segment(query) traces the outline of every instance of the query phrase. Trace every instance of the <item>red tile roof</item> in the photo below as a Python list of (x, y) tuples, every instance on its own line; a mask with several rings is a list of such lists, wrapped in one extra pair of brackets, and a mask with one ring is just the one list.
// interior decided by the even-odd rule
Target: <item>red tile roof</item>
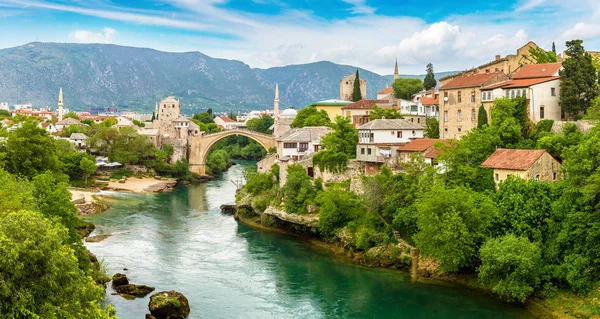
[(237, 123), (236, 121), (226, 116), (219, 116), (219, 117), (223, 122), (230, 123)]
[(355, 102), (351, 103), (344, 107), (341, 108), (343, 109), (370, 109), (377, 105), (378, 104), (389, 104), (389, 100), (362, 100)]
[(538, 78), (548, 77), (552, 76), (557, 73), (562, 65), (561, 61), (556, 63), (534, 64), (524, 65), (514, 74), (513, 79)]
[(461, 75), (456, 77), (439, 89), (450, 89), (468, 87), (476, 87), (480, 86), (498, 73), (487, 73), (485, 74), (481, 74)]
[(378, 92), (378, 94), (385, 94), (394, 93), (394, 92), (393, 88), (387, 87), (386, 88)]
[(521, 79), (511, 80), (502, 82), (497, 84), (491, 85), (481, 89), (482, 90), (490, 90), (498, 88), (508, 89), (509, 88), (523, 88), (555, 80), (560, 79), (557, 75), (552, 77), (537, 78)]
[(424, 105), (439, 105), (439, 96), (435, 97), (422, 97), (421, 99), (421, 103)]
[(534, 150), (512, 149), (497, 149), (488, 159), (481, 164), (481, 167), (501, 169), (526, 170), (534, 164), (546, 151), (544, 150)]
[(408, 151), (413, 152), (424, 151), (428, 149), (433, 146), (436, 142), (441, 141), (440, 139), (433, 139), (424, 138), (420, 139), (415, 139), (398, 149), (401, 151)]

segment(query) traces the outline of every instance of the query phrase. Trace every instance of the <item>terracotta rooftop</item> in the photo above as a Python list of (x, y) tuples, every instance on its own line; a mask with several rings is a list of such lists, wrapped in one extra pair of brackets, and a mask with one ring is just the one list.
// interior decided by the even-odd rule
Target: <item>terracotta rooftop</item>
[(487, 73), (485, 74), (480, 74), (464, 75), (458, 76), (453, 79), (442, 87), (439, 89), (448, 89), (468, 87), (476, 87), (480, 86), (498, 73)]
[(422, 97), (421, 99), (421, 103), (424, 105), (439, 105), (439, 96), (435, 97)]
[(378, 92), (378, 94), (385, 94), (394, 93), (394, 92), (393, 88), (387, 87), (386, 88)]
[(497, 149), (488, 159), (481, 164), (481, 167), (501, 169), (526, 170), (538, 160), (546, 151), (544, 150), (535, 150), (513, 149)]
[(219, 117), (223, 122), (230, 123), (236, 123), (238, 122), (232, 119), (227, 116), (219, 116)]
[(419, 152), (424, 151), (432, 147), (436, 142), (441, 141), (443, 140), (439, 139), (435, 139), (424, 138), (420, 139), (415, 139), (398, 149), (401, 151)]
[(502, 88), (506, 89), (513, 88), (522, 88), (547, 82), (559, 79), (561, 77), (555, 76), (540, 78), (519, 79), (506, 81), (495, 84), (483, 88), (480, 90), (490, 90), (498, 88)]
[(540, 78), (547, 77), (556, 76), (558, 72), (562, 65), (561, 61), (556, 63), (536, 64), (523, 65), (514, 75), (512, 79)]
[(359, 100), (361, 101), (354, 102), (347, 105), (342, 108), (343, 109), (370, 109), (379, 104), (389, 104), (389, 100)]

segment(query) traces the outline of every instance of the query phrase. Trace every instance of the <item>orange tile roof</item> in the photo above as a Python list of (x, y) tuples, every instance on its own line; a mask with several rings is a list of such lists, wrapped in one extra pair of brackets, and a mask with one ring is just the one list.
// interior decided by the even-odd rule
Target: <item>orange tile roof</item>
[(475, 87), (480, 86), (498, 73), (487, 73), (485, 74), (480, 74), (464, 75), (458, 76), (446, 84), (439, 89), (450, 89), (468, 87)]
[(236, 121), (232, 119), (227, 116), (219, 116), (219, 117), (223, 122), (232, 123), (236, 123)]
[(513, 78), (514, 79), (537, 78), (553, 76), (559, 70), (562, 65), (561, 61), (556, 63), (536, 64), (523, 65), (514, 75)]
[(439, 96), (435, 97), (422, 97), (421, 99), (421, 103), (424, 105), (439, 105)]
[(506, 89), (511, 88), (522, 88), (547, 82), (559, 79), (561, 78), (557, 76), (553, 76), (551, 77), (537, 78), (521, 79), (511, 80), (488, 86), (481, 89), (482, 91), (493, 90), (491, 89), (502, 88)]
[(389, 100), (362, 100), (355, 102), (351, 103), (344, 107), (341, 108), (343, 109), (370, 109), (377, 105), (378, 104), (389, 104)]
[(487, 159), (481, 165), (481, 167), (501, 169), (526, 170), (534, 164), (546, 151), (544, 150), (535, 150), (513, 149), (498, 149)]
[(393, 88), (387, 87), (386, 88), (378, 92), (378, 94), (385, 94), (394, 93), (394, 92)]
[(424, 151), (428, 149), (433, 146), (436, 142), (441, 141), (440, 139), (433, 139), (423, 138), (421, 139), (415, 139), (403, 146), (403, 147), (399, 148), (400, 151), (409, 151), (411, 152)]

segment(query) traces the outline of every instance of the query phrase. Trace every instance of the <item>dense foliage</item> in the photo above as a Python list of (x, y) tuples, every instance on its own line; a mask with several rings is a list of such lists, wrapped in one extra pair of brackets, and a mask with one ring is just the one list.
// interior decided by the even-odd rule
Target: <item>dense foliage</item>
[(561, 78), (560, 89), (560, 104), (563, 111), (573, 117), (580, 113), (585, 113), (590, 105), (591, 101), (599, 94), (598, 87), (598, 72), (593, 64), (591, 55), (583, 49), (582, 40), (573, 40), (565, 42), (567, 47), (565, 53), (570, 57), (562, 62), (563, 69), (558, 72)]
[(400, 78), (395, 80), (392, 86), (394, 90), (394, 93), (397, 98), (407, 100), (411, 100), (413, 94), (420, 92), (423, 88), (423, 83), (420, 79), (416, 78)]
[(377, 106), (374, 106), (371, 110), (369, 114), (369, 120), (384, 119), (398, 119), (402, 118), (402, 115), (398, 112), (396, 108), (381, 108)]
[(482, 128), (486, 125), (488, 125), (488, 119), (487, 112), (485, 109), (484, 105), (483, 104), (479, 106), (478, 113), (478, 118), (477, 127), (481, 129)]
[(327, 170), (335, 172), (343, 171), (346, 168), (347, 160), (356, 157), (356, 145), (358, 142), (358, 132), (350, 122), (350, 119), (345, 117), (337, 116), (334, 123), (329, 126), (333, 129), (333, 131), (324, 136), (321, 141), (321, 145), (326, 149), (316, 153), (313, 157), (313, 163), (322, 170)]
[(291, 125), (292, 128), (300, 128), (308, 126), (327, 126), (331, 121), (326, 111), (324, 110), (317, 110), (316, 107), (309, 106), (304, 108), (300, 110)]
[(426, 122), (425, 137), (429, 138), (436, 139), (440, 137), (439, 130), (439, 122), (436, 118), (432, 117), (428, 118), (427, 118)]
[(246, 124), (247, 129), (258, 132), (263, 133), (270, 133), (271, 131), (270, 127), (274, 124), (274, 120), (271, 116), (267, 115), (263, 115), (262, 117), (258, 118), (254, 118), (247, 121)]

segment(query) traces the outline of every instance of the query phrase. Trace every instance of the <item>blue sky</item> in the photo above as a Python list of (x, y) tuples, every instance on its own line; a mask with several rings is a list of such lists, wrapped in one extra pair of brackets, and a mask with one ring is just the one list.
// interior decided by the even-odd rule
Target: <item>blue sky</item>
[(531, 39), (548, 50), (555, 41), (558, 50), (563, 50), (565, 41), (575, 38), (583, 39), (587, 50), (600, 50), (600, 0), (495, 0), (485, 1), (465, 0), (461, 1), (365, 0), (153, 0), (149, 1), (95, 0), (0, 0), (0, 48), (12, 47), (35, 41), (50, 42), (105, 43), (153, 48), (168, 51), (200, 51), (214, 57), (240, 60), (252, 66), (262, 68), (327, 60), (361, 67), (382, 74), (391, 74), (394, 61), (398, 57), (401, 73), (423, 73), (427, 63), (432, 62), (437, 71), (461, 70), (492, 60), (496, 54), (507, 55)]

